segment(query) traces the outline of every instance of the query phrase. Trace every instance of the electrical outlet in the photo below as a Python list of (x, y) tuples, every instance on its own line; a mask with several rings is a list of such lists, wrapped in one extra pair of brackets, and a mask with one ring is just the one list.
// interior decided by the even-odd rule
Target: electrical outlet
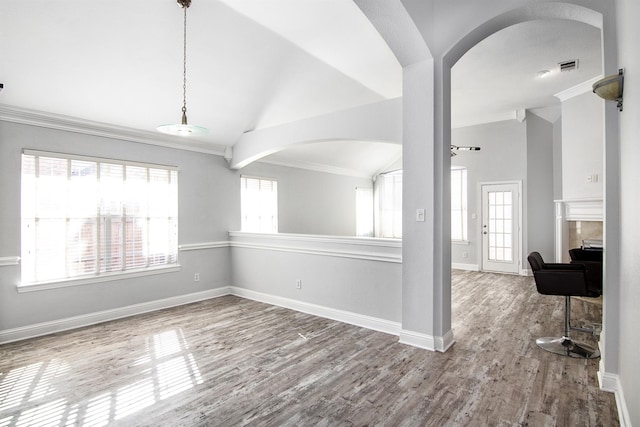
[(199, 273), (195, 273), (194, 276), (194, 282), (196, 282), (200, 281), (200, 277)]
[(462, 252), (462, 257), (466, 259), (467, 257), (468, 259), (468, 252), (464, 251), (466, 252)]
[(297, 289), (301, 289), (301, 286), (302, 282), (299, 278), (297, 281), (296, 279), (296, 287)]

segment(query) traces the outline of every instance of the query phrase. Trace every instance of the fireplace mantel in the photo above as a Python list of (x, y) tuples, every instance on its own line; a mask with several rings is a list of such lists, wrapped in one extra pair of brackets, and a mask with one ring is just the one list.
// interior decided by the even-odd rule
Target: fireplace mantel
[(555, 229), (556, 252), (555, 254), (556, 262), (565, 262), (568, 260), (569, 238), (569, 221), (603, 221), (604, 216), (603, 199), (588, 199), (556, 200), (555, 205), (556, 219), (555, 223), (556, 231)]

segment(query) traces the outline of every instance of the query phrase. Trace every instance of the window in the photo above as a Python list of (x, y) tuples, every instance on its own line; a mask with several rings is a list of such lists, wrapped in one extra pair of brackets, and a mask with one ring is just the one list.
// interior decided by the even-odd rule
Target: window
[(363, 237), (372, 237), (374, 232), (374, 227), (373, 222), (374, 218), (373, 211), (374, 204), (373, 197), (373, 188), (364, 188), (358, 187), (356, 190), (356, 236)]
[(178, 241), (178, 172), (176, 167), (162, 166), (25, 150), (22, 156), (22, 284), (68, 280), (76, 278), (111, 275), (116, 273), (177, 265)]
[(241, 230), (249, 232), (278, 233), (278, 213), (277, 180), (255, 177), (241, 176)]
[(467, 241), (467, 169), (463, 168), (451, 168), (451, 241)]
[[(402, 238), (402, 170), (379, 175), (376, 184), (376, 201), (378, 216), (376, 220), (376, 236), (398, 238)], [(454, 167), (451, 171), (451, 241), (467, 241), (467, 169)]]
[(379, 218), (377, 224), (376, 236), (380, 237), (397, 238), (402, 238), (402, 170), (379, 175), (376, 181), (377, 187), (377, 194), (379, 209)]

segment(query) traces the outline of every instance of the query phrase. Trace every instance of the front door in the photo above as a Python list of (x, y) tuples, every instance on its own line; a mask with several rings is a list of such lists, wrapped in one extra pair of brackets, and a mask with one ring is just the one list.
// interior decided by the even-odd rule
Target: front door
[(519, 266), (520, 262), (519, 247), (520, 234), (519, 211), (520, 206), (519, 185), (516, 181), (512, 183), (488, 184), (482, 184), (482, 235), (483, 247), (482, 267), (483, 271), (489, 271), (519, 274)]

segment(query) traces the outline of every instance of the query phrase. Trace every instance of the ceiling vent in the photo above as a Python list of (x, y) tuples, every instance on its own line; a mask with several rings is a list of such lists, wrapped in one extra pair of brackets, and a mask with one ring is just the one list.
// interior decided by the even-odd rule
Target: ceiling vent
[(578, 68), (578, 61), (577, 59), (575, 60), (566, 61), (559, 63), (560, 70), (561, 72), (565, 72), (574, 70)]

